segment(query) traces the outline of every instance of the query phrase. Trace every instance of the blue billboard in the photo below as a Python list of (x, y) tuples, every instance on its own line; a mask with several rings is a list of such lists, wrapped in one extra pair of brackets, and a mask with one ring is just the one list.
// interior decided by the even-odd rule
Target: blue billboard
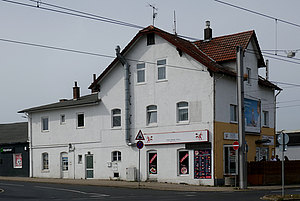
[(248, 132), (256, 133), (260, 133), (261, 127), (261, 102), (257, 100), (253, 100), (245, 98), (244, 100), (245, 116), (245, 131)]

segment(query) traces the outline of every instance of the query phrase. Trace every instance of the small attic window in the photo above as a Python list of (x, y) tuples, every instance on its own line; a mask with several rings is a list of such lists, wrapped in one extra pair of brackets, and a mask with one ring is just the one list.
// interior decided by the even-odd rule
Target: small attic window
[(155, 34), (154, 33), (150, 33), (148, 34), (147, 35), (147, 45), (151, 45), (155, 44)]

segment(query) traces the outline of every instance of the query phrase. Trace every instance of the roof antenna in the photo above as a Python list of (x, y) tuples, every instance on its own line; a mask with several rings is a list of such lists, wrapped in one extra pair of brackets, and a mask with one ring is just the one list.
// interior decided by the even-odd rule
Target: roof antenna
[(154, 5), (148, 3), (148, 4), (152, 9), (153, 25), (154, 26), (155, 19), (157, 14), (158, 13), (154, 11), (158, 11), (158, 7), (157, 9)]
[(174, 28), (173, 29), (175, 36), (177, 36), (176, 23), (176, 13), (174, 9)]
[(40, 6), (40, 4), (43, 2), (41, 0), (37, 0), (39, 1), (36, 1), (38, 9)]

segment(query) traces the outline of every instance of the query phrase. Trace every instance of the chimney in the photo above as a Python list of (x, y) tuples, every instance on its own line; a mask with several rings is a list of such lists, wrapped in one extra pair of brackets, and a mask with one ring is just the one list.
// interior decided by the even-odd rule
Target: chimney
[(96, 80), (96, 74), (93, 74), (93, 82), (97, 81)]
[(77, 81), (75, 81), (75, 86), (73, 88), (73, 99), (76, 100), (80, 98), (80, 87), (77, 86)]
[(204, 30), (204, 40), (208, 41), (212, 39), (212, 29), (210, 27), (210, 21), (206, 21), (206, 28)]

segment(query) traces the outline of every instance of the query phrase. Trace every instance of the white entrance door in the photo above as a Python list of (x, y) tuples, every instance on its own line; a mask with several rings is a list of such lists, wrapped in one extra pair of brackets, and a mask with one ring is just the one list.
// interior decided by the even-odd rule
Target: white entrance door
[(61, 154), (61, 178), (68, 178), (68, 168), (69, 170), (68, 165), (68, 153), (64, 152), (62, 153)]
[(86, 176), (87, 180), (89, 178), (94, 178), (94, 174), (93, 169), (94, 171), (93, 166), (93, 155), (86, 155), (86, 166), (85, 164), (86, 170)]

